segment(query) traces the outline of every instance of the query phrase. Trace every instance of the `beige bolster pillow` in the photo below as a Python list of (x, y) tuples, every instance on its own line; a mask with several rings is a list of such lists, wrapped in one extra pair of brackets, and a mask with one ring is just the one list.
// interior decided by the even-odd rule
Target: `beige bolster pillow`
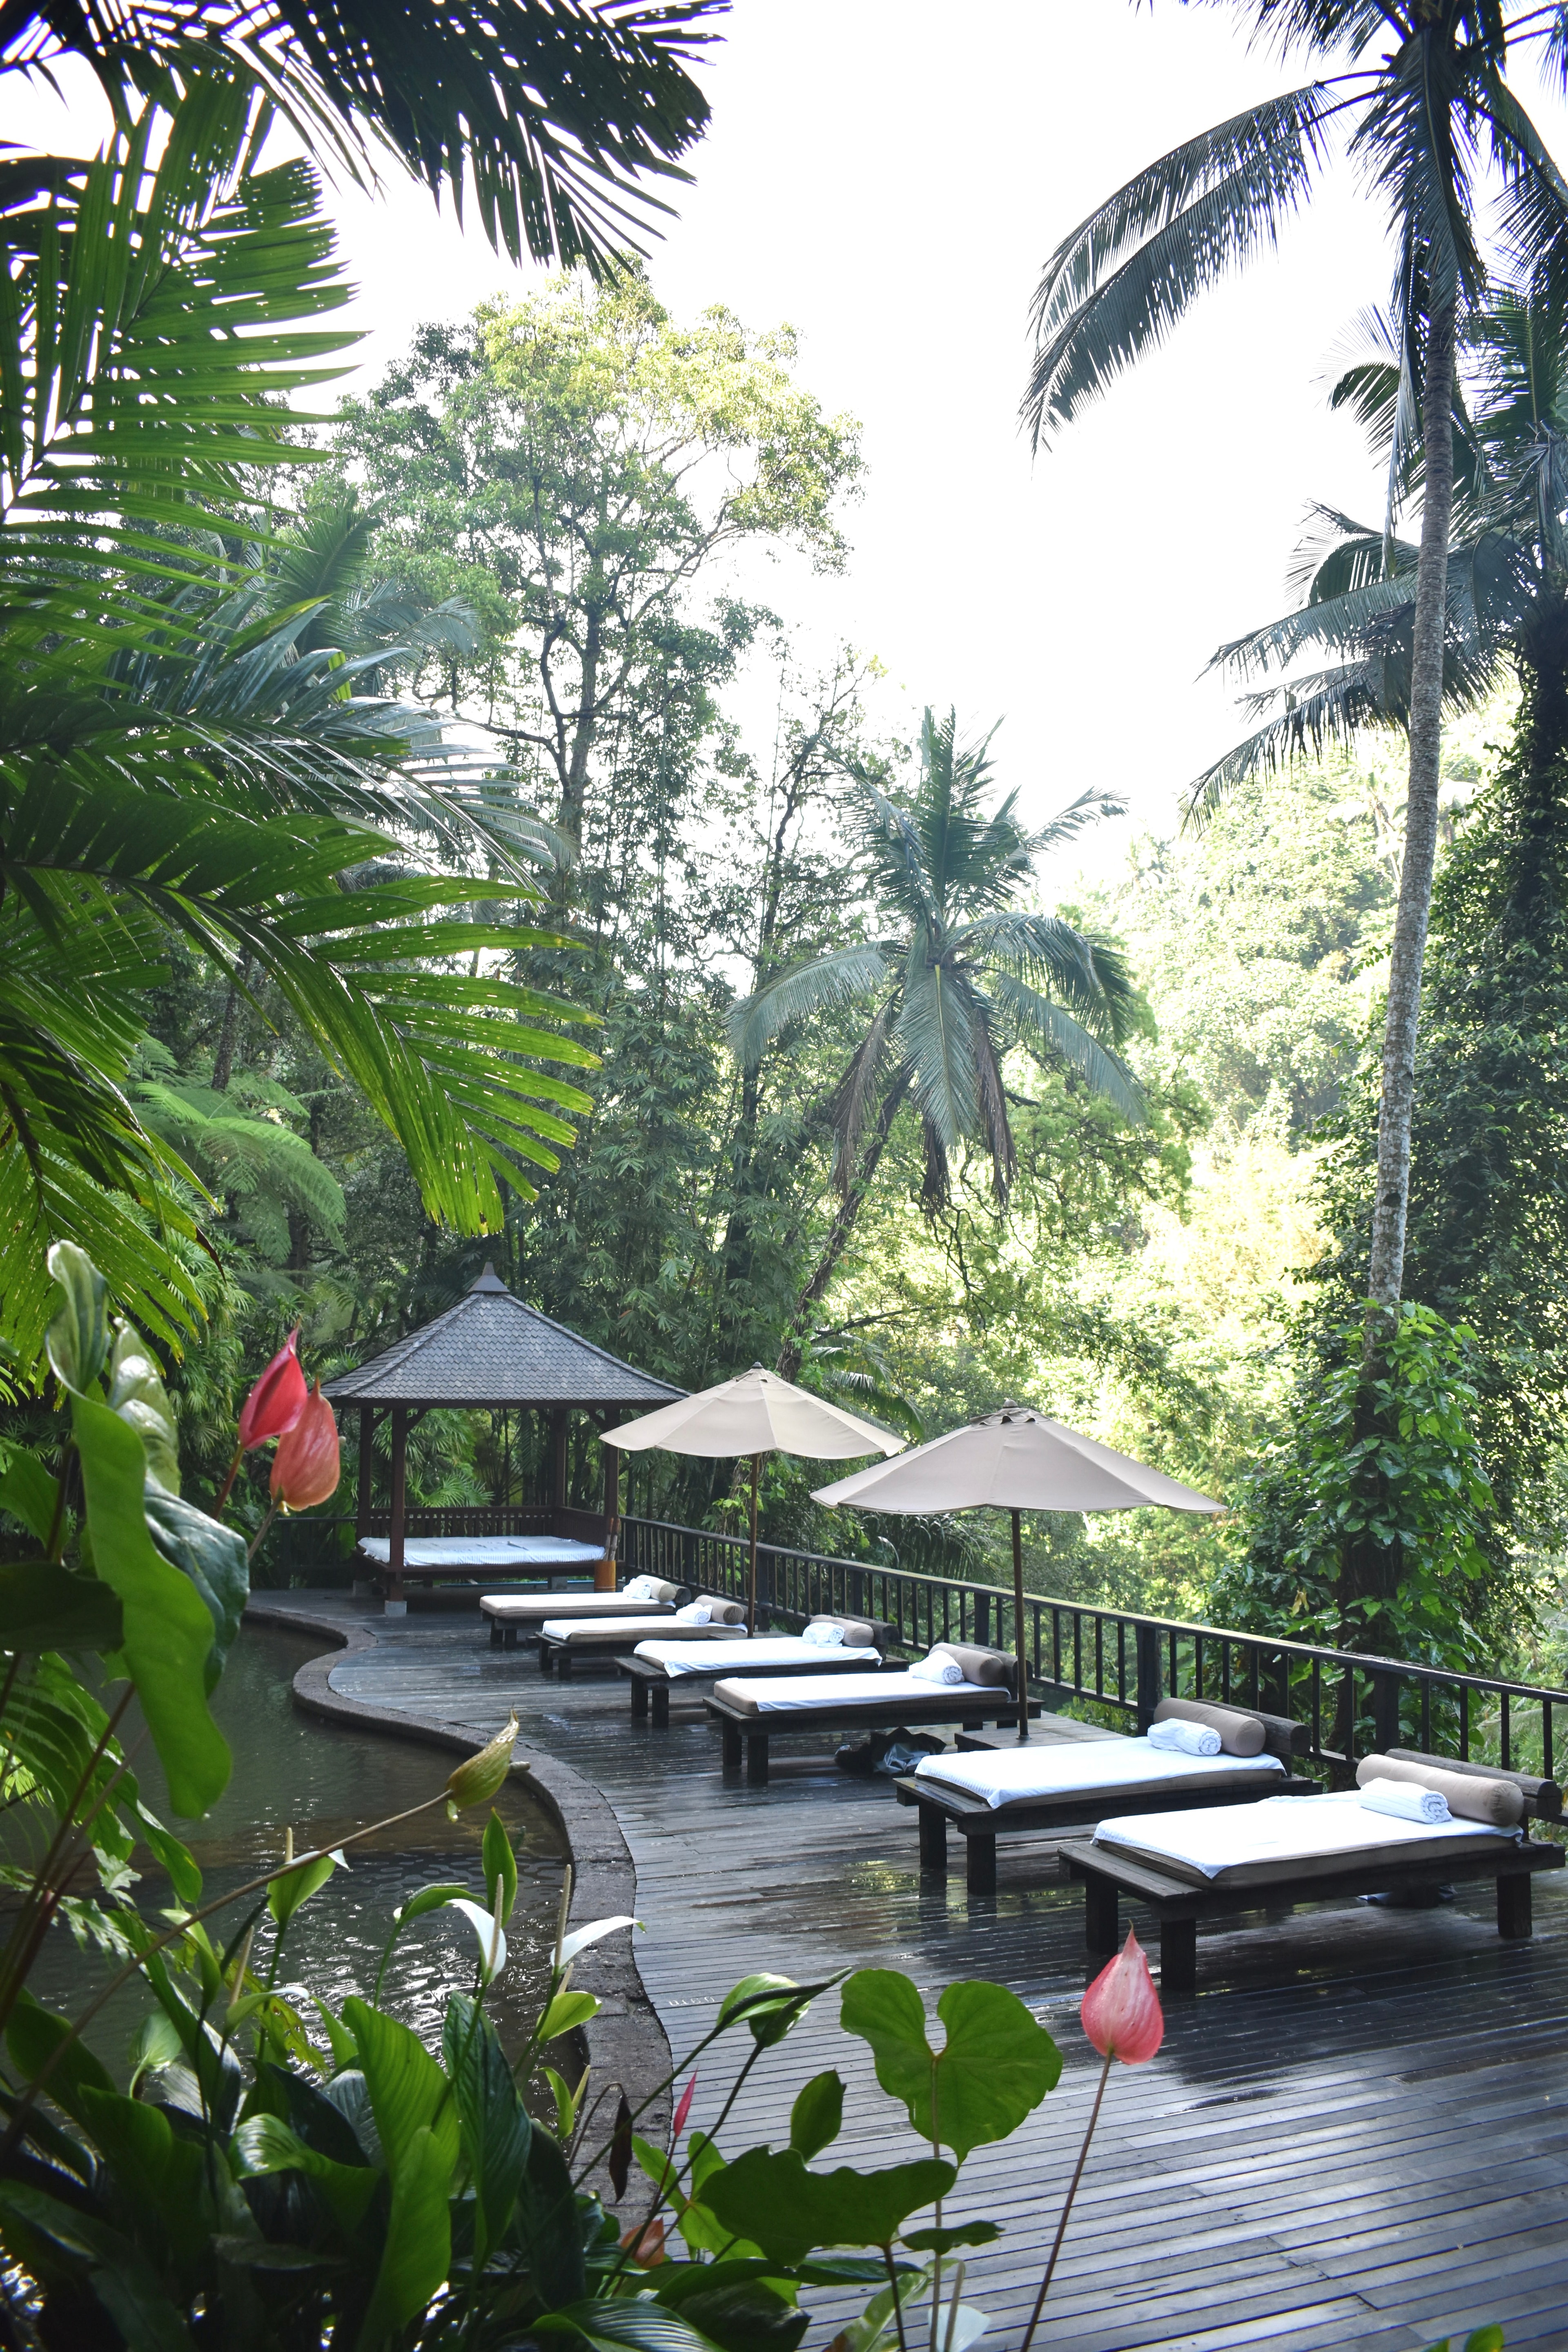
[(816, 1615), (808, 1622), (812, 1624), (838, 1625), (843, 1631), (843, 1646), (852, 1648), (875, 1646), (873, 1627), (868, 1622), (829, 1615)]
[(745, 1606), (739, 1602), (710, 1600), (710, 1622), (727, 1625), (744, 1624), (747, 1613)]
[(1199, 1701), (1166, 1696), (1160, 1700), (1154, 1711), (1154, 1721), (1173, 1719), (1189, 1720), (1207, 1726), (1219, 1734), (1223, 1752), (1241, 1757), (1255, 1757), (1263, 1750), (1267, 1735), (1263, 1721), (1255, 1714)]
[(1451, 1815), (1503, 1829), (1518, 1827), (1526, 1812), (1523, 1792), (1510, 1782), (1447, 1771), (1438, 1767), (1414, 1764), (1389, 1756), (1373, 1755), (1362, 1759), (1356, 1769), (1356, 1782), (1362, 1787), (1373, 1779), (1387, 1779), (1414, 1783), (1439, 1793), (1447, 1800)]
[(960, 1665), (965, 1683), (990, 1687), (1008, 1687), (1012, 1681), (1013, 1660), (1009, 1655), (992, 1649), (942, 1641), (934, 1645), (931, 1654), (951, 1657)]

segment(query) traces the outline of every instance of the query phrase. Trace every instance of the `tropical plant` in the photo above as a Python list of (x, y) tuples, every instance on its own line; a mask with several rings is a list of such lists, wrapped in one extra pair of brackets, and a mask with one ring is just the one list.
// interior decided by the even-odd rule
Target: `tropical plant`
[[(47, 1245), (70, 1237), (98, 1255), (122, 1303), (159, 1339), (174, 1339), (198, 1318), (198, 1293), (176, 1245), (195, 1228), (180, 1187), (195, 1175), (136, 1114), (126, 1087), (142, 1029), (137, 1005), (175, 936), (248, 987), (257, 973), (401, 1138), (432, 1212), (469, 1231), (500, 1222), (500, 1180), (529, 1188), (524, 1165), (552, 1167), (586, 1097), (518, 1056), (589, 1065), (588, 1052), (535, 1024), (568, 1009), (483, 965), (543, 936), (495, 919), (496, 906), (537, 898), (506, 824), (485, 814), (482, 786), (426, 782), (408, 755), (441, 748), (424, 717), (353, 693), (357, 667), (331, 648), (301, 654), (298, 640), (321, 600), (280, 614), (249, 583), (235, 588), (213, 518), (245, 513), (257, 473), (299, 455), (279, 433), (276, 403), (345, 339), (290, 322), (328, 313), (345, 298), (309, 167), (250, 168), (266, 114), (248, 83), (220, 63), (121, 129), (98, 162), (71, 169), (13, 228), (12, 394), (5, 399), (0, 521), (0, 1223), (7, 1233), (0, 1333), (16, 1383), (31, 1380), (47, 1314)], [(442, 877), (408, 871), (409, 841), (435, 823), (462, 845), (466, 870)], [(429, 969), (461, 955), (466, 972)]]
[[(63, 0), (15, 0), (0, 13), (0, 70), (45, 71), (65, 56), (85, 59), (121, 119), (163, 79), (223, 56), (272, 100), (307, 142), (363, 178), (379, 154), (395, 158), (460, 214), (471, 193), (487, 236), (510, 254), (602, 268), (626, 247), (647, 209), (667, 210), (637, 184), (637, 174), (685, 179), (676, 161), (703, 132), (709, 108), (686, 69), (724, 0), (500, 0), (481, 17), (459, 20), (427, 1), (395, 13), (365, 5), (324, 17), (309, 1), (133, 0), (127, 5)], [(51, 159), (8, 154), (0, 205), (21, 208), (57, 181)]]
[(1472, 0), (1245, 0), (1237, 12), (1282, 46), (1330, 65), (1349, 54), (1350, 65), (1216, 125), (1142, 172), (1066, 237), (1047, 263), (1035, 302), (1037, 353), (1024, 409), (1036, 436), (1078, 415), (1127, 363), (1162, 339), (1195, 297), (1228, 269), (1272, 246), (1288, 215), (1310, 195), (1340, 143), (1388, 214), (1397, 247), (1394, 320), (1399, 355), (1398, 456), (1419, 436), (1425, 468), (1408, 686), (1409, 771), (1404, 854), (1385, 1019), (1377, 1176), (1369, 1266), (1368, 1349), (1400, 1296), (1405, 1235), (1411, 1106), (1422, 971), (1437, 835), (1446, 593), (1453, 485), (1453, 393), (1456, 339), (1463, 311), (1479, 302), (1488, 277), (1474, 222), (1476, 180), (1488, 161), (1505, 194), (1504, 238), (1513, 268), (1557, 293), (1568, 277), (1568, 189), (1508, 79), (1510, 43), (1542, 41), (1553, 73), (1568, 67), (1563, 11), (1550, 6), (1510, 26), (1500, 8)]
[(1063, 845), (1118, 806), (1099, 791), (1087, 791), (1048, 824), (1031, 833), (1017, 815), (1016, 793), (994, 807), (989, 741), (961, 748), (954, 712), (939, 723), (928, 709), (922, 720), (919, 783), (905, 803), (864, 772), (851, 779), (850, 818), (865, 887), (883, 935), (784, 966), (734, 1008), (731, 1041), (742, 1069), (754, 1069), (775, 1040), (844, 1006), (869, 1004), (872, 1015), (825, 1108), (840, 1202), (816, 1266), (798, 1296), (778, 1366), (791, 1379), (802, 1361), (806, 1319), (823, 1296), (848, 1242), (900, 1110), (910, 1102), (920, 1123), (924, 1161), (921, 1203), (933, 1215), (950, 1199), (952, 1157), (966, 1145), (985, 1154), (996, 1199), (1005, 1202), (1017, 1160), (1003, 1064), (1014, 1045), (1047, 1063), (1065, 1061), (1089, 1088), (1136, 1118), (1139, 1090), (1115, 1049), (1131, 1027), (1134, 997), (1117, 950), (1056, 915), (1027, 912), (1016, 903), (1042, 853)]

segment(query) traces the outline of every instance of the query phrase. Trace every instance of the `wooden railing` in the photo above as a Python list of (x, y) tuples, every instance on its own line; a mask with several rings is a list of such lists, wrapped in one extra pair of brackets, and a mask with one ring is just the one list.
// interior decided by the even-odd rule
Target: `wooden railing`
[[(1401, 1745), (1554, 1777), (1556, 1730), (1568, 1717), (1568, 1691), (1087, 1604), (1026, 1595), (1022, 1646), (1033, 1686), (1047, 1705), (1100, 1707), (1145, 1727), (1163, 1693), (1227, 1702), (1292, 1717), (1306, 1730), (1306, 1754), (1330, 1772), (1344, 1772), (1359, 1755)], [(818, 1612), (878, 1618), (893, 1626), (899, 1647), (913, 1652), (942, 1640), (963, 1640), (1017, 1651), (1013, 1596), (1004, 1589), (763, 1544), (759, 1547), (759, 1601), (772, 1615), (791, 1623)], [(744, 1599), (749, 1549), (744, 1538), (630, 1517), (622, 1524), (622, 1573), (651, 1573), (725, 1599)]]

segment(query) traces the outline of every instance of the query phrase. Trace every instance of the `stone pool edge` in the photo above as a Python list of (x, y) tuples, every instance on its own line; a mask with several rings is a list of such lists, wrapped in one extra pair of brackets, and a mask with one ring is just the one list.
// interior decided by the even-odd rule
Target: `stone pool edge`
[[(582, 2032), (590, 2069), (589, 2105), (609, 2085), (619, 2084), (634, 2110), (643, 2107), (637, 2128), (657, 2146), (667, 2140), (672, 2103), (664, 2084), (672, 2066), (668, 2041), (637, 1967), (634, 1934), (592, 1946), (574, 1966), (573, 1988), (595, 1994), (601, 2010)], [(513, 1770), (524, 1771), (566, 1844), (574, 1870), (574, 1921), (636, 1913), (636, 1868), (618, 1819), (605, 1795), (573, 1767), (544, 1751), (520, 1742)], [(388, 1710), (332, 1691), (329, 1676), (340, 1654), (379, 1646), (373, 1624), (307, 1613), (253, 1592), (245, 1610), (245, 1621), (328, 1638), (335, 1646), (304, 1664), (293, 1676), (293, 1700), (303, 1711), (464, 1754), (473, 1750), (473, 1734), (460, 1727), (401, 1709)], [(612, 2116), (602, 2113), (595, 2127), (599, 2138), (608, 2140)], [(611, 2203), (614, 2190), (596, 2174), (591, 2183)]]

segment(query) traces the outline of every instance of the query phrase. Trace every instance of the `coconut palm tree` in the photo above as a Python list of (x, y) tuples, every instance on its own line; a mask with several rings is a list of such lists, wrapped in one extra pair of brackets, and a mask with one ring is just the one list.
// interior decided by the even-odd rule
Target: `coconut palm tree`
[(950, 1198), (952, 1155), (968, 1146), (988, 1157), (994, 1196), (1005, 1202), (1016, 1160), (1002, 1064), (1015, 1044), (1043, 1061), (1066, 1065), (1130, 1117), (1139, 1116), (1139, 1089), (1116, 1051), (1132, 1021), (1133, 993), (1117, 950), (1057, 916), (1026, 912), (1017, 903), (1040, 857), (1120, 806), (1091, 790), (1036, 833), (1021, 824), (1013, 793), (994, 808), (989, 740), (961, 749), (952, 711), (939, 723), (928, 708), (921, 726), (920, 782), (906, 805), (862, 773), (852, 780), (851, 820), (866, 888), (883, 929), (879, 937), (784, 967), (733, 1009), (731, 1045), (743, 1068), (755, 1069), (770, 1045), (795, 1028), (854, 1004), (870, 1015), (825, 1109), (834, 1146), (838, 1207), (814, 1270), (799, 1295), (778, 1362), (780, 1372), (793, 1379), (803, 1360), (805, 1319), (824, 1294), (843, 1255), (901, 1109), (910, 1106), (919, 1121), (924, 1156), (923, 1206), (933, 1216)]
[(1226, 271), (1272, 246), (1287, 216), (1310, 195), (1337, 149), (1348, 155), (1388, 215), (1397, 252), (1394, 308), (1401, 364), (1400, 442), (1419, 436), (1425, 454), (1424, 499), (1413, 610), (1407, 702), (1410, 758), (1404, 856), (1388, 992), (1368, 1295), (1386, 1313), (1400, 1297), (1407, 1197), (1412, 1092), (1422, 970), (1437, 835), (1447, 570), (1453, 488), (1452, 400), (1456, 339), (1462, 310), (1479, 300), (1487, 277), (1473, 219), (1477, 181), (1489, 163), (1505, 195), (1504, 241), (1514, 264), (1557, 290), (1568, 284), (1568, 189), (1508, 79), (1510, 45), (1542, 43), (1552, 71), (1568, 72), (1568, 8), (1547, 5), (1509, 21), (1497, 0), (1224, 0), (1263, 36), (1332, 71), (1199, 134), (1137, 175), (1063, 240), (1047, 262), (1035, 300), (1036, 358), (1023, 409), (1037, 440), (1079, 414), (1124, 366), (1162, 339), (1192, 301)]

